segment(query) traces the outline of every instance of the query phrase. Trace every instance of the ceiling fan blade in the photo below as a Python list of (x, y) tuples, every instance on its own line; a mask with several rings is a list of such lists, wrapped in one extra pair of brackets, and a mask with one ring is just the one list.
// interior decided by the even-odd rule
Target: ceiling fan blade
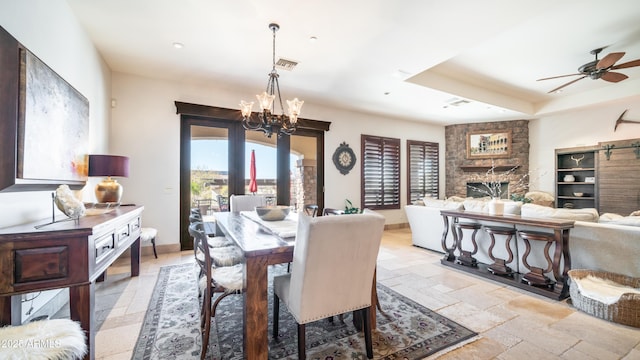
[(574, 74), (570, 74), (558, 76), (543, 78), (535, 80), (538, 81), (553, 79), (559, 78), (566, 77), (570, 76), (583, 75), (582, 73), (576, 73)]
[(607, 72), (601, 76), (601, 79), (609, 82), (613, 82), (615, 83), (619, 82), (628, 78), (628, 76), (624, 74), (615, 72), (609, 72), (611, 71)]
[(616, 65), (611, 68), (612, 70), (626, 68), (640, 66), (640, 59), (636, 59), (638, 60), (635, 60), (620, 64)]
[(605, 69), (613, 65), (625, 55), (625, 52), (619, 52), (615, 53), (610, 53), (600, 60), (597, 64), (596, 68), (599, 69)]
[(557, 91), (580, 80), (588, 76), (586, 75), (585, 75), (581, 77), (564, 84), (559, 87), (556, 88), (548, 92), (548, 93), (552, 93)]

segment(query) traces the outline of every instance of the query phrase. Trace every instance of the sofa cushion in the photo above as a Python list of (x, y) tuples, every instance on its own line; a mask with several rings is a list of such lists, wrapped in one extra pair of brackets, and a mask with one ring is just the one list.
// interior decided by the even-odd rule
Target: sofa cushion
[(545, 206), (533, 204), (522, 204), (521, 211), (521, 215), (526, 217), (547, 218), (551, 218), (580, 221), (591, 222), (597, 222), (599, 218), (599, 214), (595, 208), (572, 209), (556, 208), (552, 208)]
[(489, 212), (488, 206), (488, 202), (491, 198), (468, 198), (463, 202), (465, 211), (479, 212), (483, 212), (485, 213)]
[(455, 201), (435, 199), (428, 197), (423, 198), (424, 206), (437, 208), (449, 210), (463, 210), (463, 203)]
[(601, 223), (621, 225), (634, 226), (640, 226), (640, 216), (623, 216), (618, 214), (610, 213), (606, 213), (601, 215), (598, 222)]

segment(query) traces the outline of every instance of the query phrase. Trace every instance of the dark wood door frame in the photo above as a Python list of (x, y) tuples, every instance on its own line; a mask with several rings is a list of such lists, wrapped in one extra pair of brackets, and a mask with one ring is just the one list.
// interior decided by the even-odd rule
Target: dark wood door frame
[[(207, 126), (227, 128), (229, 140), (229, 168), (244, 174), (245, 138), (245, 130), (242, 126), (240, 112), (236, 110), (179, 102), (175, 102), (177, 113), (181, 114), (180, 141), (180, 204), (179, 209), (181, 250), (188, 250), (193, 249), (193, 243), (188, 231), (190, 206), (191, 138), (191, 126)], [(329, 122), (305, 119), (299, 119), (299, 127), (295, 134), (298, 135), (316, 137), (317, 150), (317, 196), (319, 209), (324, 208), (324, 132), (329, 130)], [(290, 193), (289, 185), (290, 181), (289, 165), (290, 145), (290, 138), (282, 135), (277, 142), (277, 202), (284, 204), (289, 203)], [(244, 194), (244, 176), (237, 176), (229, 181), (229, 194)]]

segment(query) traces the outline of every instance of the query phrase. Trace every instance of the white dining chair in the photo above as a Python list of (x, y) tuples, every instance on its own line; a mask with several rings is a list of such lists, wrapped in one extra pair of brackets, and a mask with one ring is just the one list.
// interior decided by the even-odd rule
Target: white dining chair
[(233, 212), (248, 211), (254, 211), (256, 206), (263, 206), (267, 205), (266, 198), (261, 195), (234, 195), (236, 194), (230, 196), (229, 202), (230, 206), (230, 211)]
[(370, 310), (372, 297), (372, 282), (385, 222), (384, 216), (369, 211), (365, 214), (359, 214), (335, 216), (311, 217), (301, 214), (299, 219), (291, 273), (274, 277), (273, 339), (278, 340), (279, 304), (281, 299), (298, 324), (298, 359), (305, 359), (305, 324), (352, 311), (359, 312), (364, 323), (364, 332), (367, 357), (371, 359), (373, 355), (371, 335)]

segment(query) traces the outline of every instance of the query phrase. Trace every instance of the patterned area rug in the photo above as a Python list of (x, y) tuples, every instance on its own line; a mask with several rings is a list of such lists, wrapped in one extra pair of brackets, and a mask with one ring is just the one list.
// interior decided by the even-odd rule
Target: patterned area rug
[[(161, 269), (133, 355), (133, 359), (199, 359), (201, 340), (199, 334), (199, 302), (197, 294), (195, 264), (166, 266)], [(385, 314), (377, 313), (377, 329), (372, 332), (375, 359), (420, 359), (451, 350), (476, 339), (477, 334), (462, 326), (412, 301), (382, 285), (378, 284), (378, 296)], [(333, 322), (322, 320), (306, 325), (307, 347), (307, 358), (312, 359), (366, 359), (363, 334), (354, 329), (350, 313), (341, 321), (336, 318)], [(219, 303), (213, 324), (207, 359), (242, 359), (242, 295), (231, 295)], [(280, 318), (280, 331), (277, 341), (270, 340), (269, 359), (297, 359), (297, 339), (295, 322), (282, 303)], [(270, 275), (286, 271), (286, 266), (271, 267)], [(272, 313), (272, 294), (270, 286), (269, 297), (269, 313)]]

